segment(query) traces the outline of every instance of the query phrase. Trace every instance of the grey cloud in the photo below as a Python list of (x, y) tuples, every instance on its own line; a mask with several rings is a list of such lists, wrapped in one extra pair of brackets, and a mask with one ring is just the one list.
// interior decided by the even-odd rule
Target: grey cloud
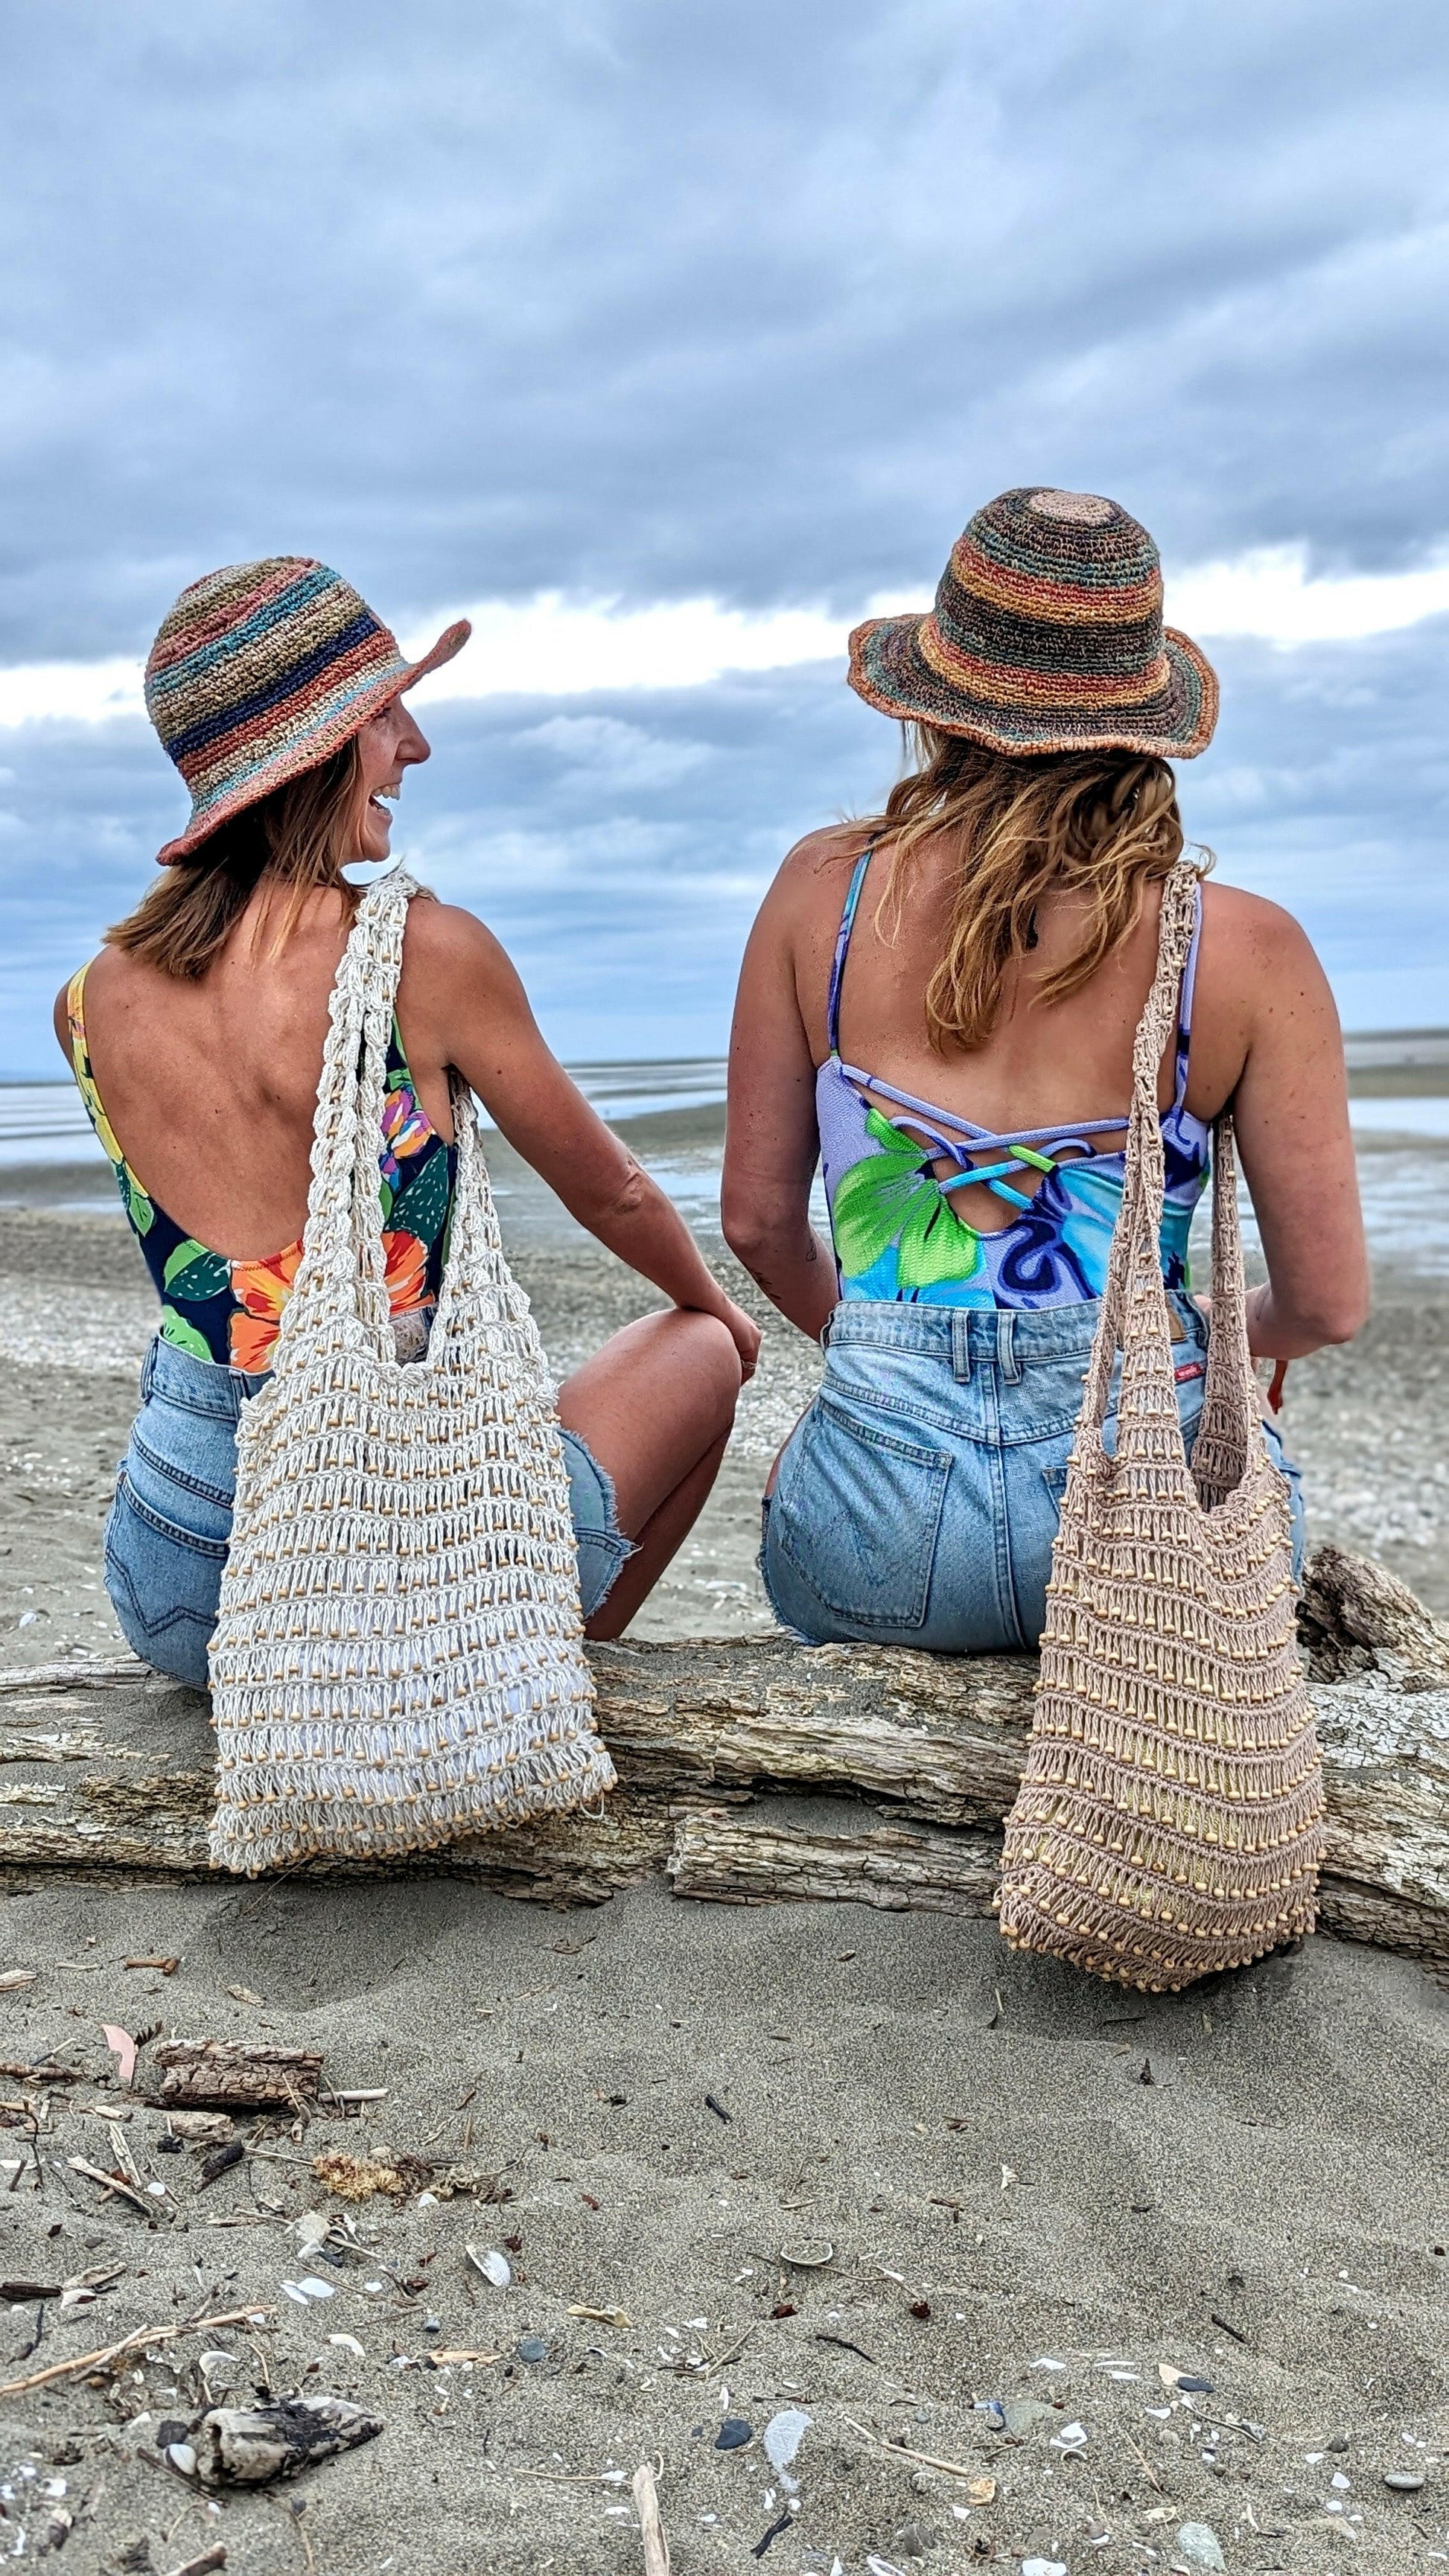
[[(837, 667), (823, 666), (686, 690), (547, 702), (519, 699), (438, 706), (427, 715), (435, 756), (406, 782), (395, 835), (427, 882), (487, 917), (513, 953), (552, 1041), (573, 1058), (708, 1053), (723, 1043), (739, 952), (758, 901), (787, 846), (804, 831), (879, 804), (896, 770), (898, 734), (850, 694)], [(1188, 831), (1217, 849), (1221, 875), (1284, 903), (1305, 921), (1339, 990), (1346, 1019), (1357, 1027), (1442, 1019), (1442, 959), (1449, 950), (1449, 886), (1442, 860), (1449, 820), (1449, 768), (1440, 713), (1449, 684), (1449, 617), (1402, 636), (1286, 652), (1241, 644), (1219, 654), (1225, 713), (1210, 753), (1178, 774)], [(183, 810), (177, 781), (138, 721), (98, 730), (33, 725), (0, 736), (0, 754), (15, 777), (3, 798), (21, 826), (0, 848), (0, 1073), (50, 1070), (49, 1006), (57, 986), (150, 881), (154, 853)]]
[(675, 0), (422, 0), (405, 14), (378, 1), (203, 0), (98, 13), (83, 0), (28, 0), (8, 21), (0, 442), (12, 503), (0, 549), (0, 659), (141, 648), (179, 583), (217, 561), (289, 548), (327, 553), (399, 621), (445, 600), (558, 586), (646, 598), (709, 590), (741, 604), (820, 597), (847, 608), (878, 586), (930, 582), (967, 510), (997, 487), (1037, 476), (1109, 489), (1141, 512), (1177, 560), (1302, 537), (1323, 564), (1412, 562), (1443, 532), (1444, 19), (1426, 0), (1370, 11), (1358, 1), (1075, 0), (1071, 10), (1022, 10), (1009, 0), (733, 0), (729, 9), (681, 9)]

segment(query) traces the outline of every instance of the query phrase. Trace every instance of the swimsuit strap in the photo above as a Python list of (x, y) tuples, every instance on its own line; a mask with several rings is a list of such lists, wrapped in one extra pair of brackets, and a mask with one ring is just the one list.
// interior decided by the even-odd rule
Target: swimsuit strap
[(73, 1072), (77, 1079), (89, 1072), (84, 1013), (84, 988), (91, 961), (87, 961), (71, 977), (67, 987), (66, 1002), (70, 1058)]
[(831, 1056), (838, 1056), (838, 1022), (841, 984), (860, 895), (876, 842), (871, 840), (861, 854), (853, 870), (846, 896), (834, 950), (827, 998), (827, 1038)]
[(1202, 887), (1200, 879), (1195, 885), (1193, 897), (1193, 926), (1182, 977), (1175, 1047), (1175, 1078), (1173, 1108), (1179, 1111), (1183, 1108), (1188, 1081), (1193, 1004), (1203, 914)]
[[(1130, 1123), (1130, 1112), (1111, 1118), (1055, 1124), (1030, 1130), (998, 1131), (983, 1128), (951, 1111), (907, 1093), (871, 1073), (841, 1061), (840, 1070), (847, 1080), (876, 1093), (918, 1116), (891, 1121), (899, 1128), (914, 1125), (923, 1119), (957, 1130), (971, 1150), (1041, 1144), (1053, 1139), (1059, 1143), (1092, 1134), (1126, 1130)], [(941, 1139), (942, 1152), (958, 1152), (953, 1141)]]

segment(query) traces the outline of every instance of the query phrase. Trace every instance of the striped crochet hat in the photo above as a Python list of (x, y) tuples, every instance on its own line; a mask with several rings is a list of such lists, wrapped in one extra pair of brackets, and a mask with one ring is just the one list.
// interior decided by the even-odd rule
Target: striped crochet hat
[(467, 620), (450, 626), (422, 661), (408, 663), (391, 633), (336, 571), (311, 558), (277, 557), (217, 570), (184, 590), (161, 625), (144, 674), (146, 705), (159, 737), (192, 794), (192, 809), (186, 830), (157, 853), (160, 865), (185, 859), (223, 822), (340, 749), (385, 703), (457, 654), (471, 630)]
[(931, 613), (871, 620), (850, 635), (850, 684), (868, 703), (887, 714), (973, 739), (1009, 755), (1113, 748), (1189, 759), (1207, 747), (1217, 718), (1218, 684), (1211, 666), (1189, 638), (1163, 625), (1160, 559), (1152, 537), (1118, 503), (1097, 495), (1024, 487), (1006, 492), (978, 512), (954, 547)]

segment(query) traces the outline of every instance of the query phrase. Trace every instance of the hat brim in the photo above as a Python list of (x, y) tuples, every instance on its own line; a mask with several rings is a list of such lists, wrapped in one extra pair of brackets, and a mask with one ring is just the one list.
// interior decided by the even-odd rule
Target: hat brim
[(866, 621), (849, 638), (849, 685), (882, 714), (971, 739), (1001, 753), (1016, 756), (1110, 749), (1188, 760), (1203, 752), (1212, 736), (1218, 715), (1219, 691), (1216, 673), (1198, 647), (1177, 629), (1164, 629), (1164, 647), (1169, 673), (1167, 688), (1149, 704), (1107, 712), (1058, 706), (1011, 707), (980, 699), (940, 674), (924, 654), (920, 640), (927, 617), (913, 614)]
[(471, 622), (465, 619), (450, 625), (424, 657), (410, 664), (402, 655), (361, 678), (341, 705), (331, 708), (271, 760), (261, 764), (233, 789), (200, 808), (195, 802), (186, 832), (164, 845), (157, 855), (158, 865), (172, 865), (187, 858), (228, 820), (341, 750), (385, 705), (455, 657), (471, 635)]

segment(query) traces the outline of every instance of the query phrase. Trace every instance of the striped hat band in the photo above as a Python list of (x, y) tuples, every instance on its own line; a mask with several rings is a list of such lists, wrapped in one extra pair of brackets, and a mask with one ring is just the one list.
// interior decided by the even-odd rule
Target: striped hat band
[(184, 590), (161, 625), (146, 666), (145, 699), (155, 729), (192, 795), (187, 829), (158, 853), (162, 865), (185, 859), (225, 821), (341, 749), (375, 712), (458, 652), (471, 631), (466, 620), (450, 626), (422, 661), (408, 663), (392, 634), (339, 574), (312, 558), (278, 557), (220, 569)]
[(1207, 747), (1217, 717), (1217, 677), (1197, 646), (1163, 623), (1161, 565), (1153, 539), (1119, 504), (1098, 496), (1025, 486), (1001, 495), (977, 514), (954, 547), (930, 613), (871, 620), (850, 636), (850, 685), (880, 711), (1015, 754), (1115, 748), (1187, 759)]

